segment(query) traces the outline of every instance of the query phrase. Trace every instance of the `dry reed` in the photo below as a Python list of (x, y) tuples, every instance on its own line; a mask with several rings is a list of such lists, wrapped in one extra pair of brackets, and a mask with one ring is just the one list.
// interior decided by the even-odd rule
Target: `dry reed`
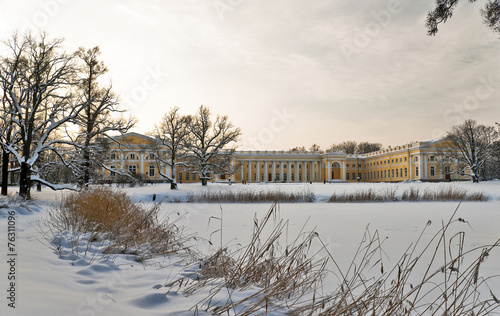
[(136, 203), (124, 192), (106, 187), (98, 187), (93, 189), (71, 193), (63, 197), (58, 207), (48, 213), (48, 218), (40, 227), (46, 227), (50, 230), (42, 229), (46, 237), (61, 255), (63, 250), (62, 244), (68, 244), (74, 253), (86, 249), (79, 255), (86, 256), (89, 249), (99, 248), (99, 255), (94, 250), (91, 260), (103, 258), (108, 258), (125, 253), (138, 256), (138, 260), (143, 260), (156, 255), (162, 255), (186, 250), (185, 243), (188, 238), (183, 233), (183, 228), (178, 226), (175, 222), (169, 222), (167, 217), (162, 220), (158, 219), (159, 204), (154, 204), (152, 208), (146, 209), (140, 204)]
[[(428, 235), (427, 230), (432, 224), (429, 220), (415, 243), (410, 244), (399, 260), (386, 269), (383, 246), (385, 240), (380, 237), (378, 231), (371, 233), (368, 226), (347, 270), (340, 267), (316, 232), (301, 233), (293, 242), (282, 245), (280, 239), (287, 229), (287, 222), (277, 219), (277, 209), (275, 204), (262, 222), (255, 219), (251, 242), (246, 246), (234, 251), (222, 246), (211, 256), (200, 262), (193, 273), (166, 285), (172, 289), (177, 286), (184, 294), (189, 295), (208, 289), (209, 294), (191, 309), (195, 311), (205, 310), (213, 314), (262, 315), (277, 311), (290, 315), (320, 315), (343, 316), (386, 315), (390, 316), (431, 315), (480, 316), (491, 315), (500, 305), (499, 301), (487, 283), (498, 279), (498, 275), (482, 276), (480, 272), (481, 266), (492, 251), (500, 245), (500, 239), (489, 245), (466, 250), (464, 245), (465, 232), (452, 233), (450, 227), (467, 223), (463, 218), (454, 219), (457, 209), (448, 222), (442, 224), (436, 233)], [(331, 274), (338, 278), (338, 288), (330, 293), (323, 293), (322, 285), (326, 274)], [(264, 235), (264, 229), (273, 217), (275, 224), (270, 234)], [(252, 287), (252, 292), (244, 298), (234, 292), (247, 290)], [(314, 243), (319, 243), (319, 251), (311, 251)], [(430, 236), (430, 241), (422, 242), (424, 236)], [(228, 300), (220, 300), (221, 296), (228, 296)]]
[[(449, 233), (450, 225), (467, 222), (461, 218), (454, 220), (453, 215), (421, 250), (417, 250), (425, 229), (415, 243), (411, 245), (395, 265), (389, 271), (384, 268), (382, 242), (378, 233), (372, 234), (367, 229), (360, 245), (347, 271), (343, 271), (335, 264), (338, 270), (334, 273), (339, 277), (339, 288), (331, 294), (324, 296), (320, 299), (312, 300), (302, 306), (292, 309), (290, 315), (385, 315), (389, 316), (432, 315), (476, 316), (489, 315), (500, 306), (498, 300), (487, 284), (491, 279), (498, 279), (499, 275), (484, 277), (479, 276), (480, 267), (493, 249), (500, 246), (500, 239), (496, 240), (493, 244), (468, 250), (464, 249), (465, 232)], [(329, 254), (331, 260), (335, 262), (333, 256)], [(411, 284), (412, 280), (421, 280)], [(432, 224), (428, 221), (426, 228)]]
[(187, 202), (198, 203), (202, 202), (209, 203), (251, 203), (274, 202), (312, 202), (316, 199), (314, 193), (309, 190), (287, 192), (279, 190), (242, 190), (238, 191), (226, 190), (205, 190), (207, 191), (188, 192), (187, 197)]
[(377, 191), (375, 189), (371, 188), (364, 189), (351, 192), (333, 193), (327, 201), (328, 202), (348, 203), (355, 202), (375, 202), (396, 201), (400, 200), (405, 201), (485, 201), (489, 198), (482, 192), (468, 192), (466, 189), (452, 186), (444, 186), (432, 189), (427, 187), (424, 192), (420, 192), (420, 188), (413, 186), (403, 191), (399, 200), (396, 194), (397, 188), (395, 187), (387, 188)]

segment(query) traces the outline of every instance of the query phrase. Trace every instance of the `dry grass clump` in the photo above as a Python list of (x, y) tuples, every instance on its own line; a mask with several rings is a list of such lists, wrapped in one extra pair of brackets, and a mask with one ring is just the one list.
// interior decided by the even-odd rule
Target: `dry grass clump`
[[(265, 218), (260, 221), (255, 218), (251, 241), (247, 246), (231, 251), (227, 248), (221, 248), (213, 255), (201, 262), (191, 284), (187, 278), (176, 280), (168, 285), (172, 286), (178, 284), (180, 289), (184, 283), (184, 293), (188, 295), (195, 293), (205, 288), (210, 288), (210, 294), (196, 305), (195, 309), (202, 308), (216, 315), (231, 313), (238, 315), (254, 315), (263, 311), (268, 312), (285, 309), (292, 306), (306, 294), (311, 293), (320, 288), (328, 258), (315, 259), (315, 254), (310, 254), (313, 241), (318, 238), (318, 234), (314, 232), (307, 233), (301, 232), (297, 238), (289, 243), (281, 245), (289, 222), (276, 219), (278, 208), (274, 203)], [(241, 299), (232, 299), (234, 292), (253, 288), (253, 294)], [(230, 299), (226, 302), (221, 302), (216, 299), (218, 294), (228, 292)], [(266, 228), (273, 217), (277, 222), (269, 233), (265, 233)]]
[(401, 199), (405, 201), (417, 201), (420, 199), (419, 188), (417, 187), (412, 186), (407, 190), (404, 191), (402, 195)]
[[(386, 268), (383, 246), (385, 239), (380, 237), (378, 231), (372, 234), (367, 228), (352, 260), (347, 269), (341, 268), (328, 248), (314, 231), (307, 233), (301, 232), (295, 240), (283, 246), (280, 241), (286, 231), (287, 222), (276, 219), (277, 209), (275, 204), (261, 222), (255, 219), (251, 242), (246, 246), (234, 251), (221, 247), (211, 256), (200, 262), (192, 273), (165, 285), (171, 289), (176, 287), (187, 295), (207, 291), (207, 296), (192, 308), (195, 314), (201, 309), (217, 315), (265, 315), (276, 311), (289, 315), (302, 315), (355, 316), (374, 315), (395, 316), (428, 315), (480, 316), (490, 315), (500, 306), (500, 302), (487, 283), (498, 279), (499, 275), (483, 276), (480, 269), (494, 249), (500, 246), (500, 239), (496, 240), (493, 244), (465, 250), (465, 235), (463, 231), (456, 232), (450, 227), (469, 223), (462, 218), (454, 219), (458, 208), (447, 223), (441, 223), (440, 228), (435, 234), (428, 235), (426, 231), (433, 224), (428, 222), (415, 243), (410, 244), (400, 259)], [(337, 277), (338, 289), (326, 294), (322, 285), (326, 276)], [(263, 230), (273, 217), (275, 224), (269, 235)], [(425, 236), (429, 236), (430, 241), (421, 243)], [(248, 294), (244, 298), (241, 292), (246, 290)], [(312, 250), (317, 243), (318, 249)]]
[(211, 203), (244, 203), (275, 202), (312, 202), (316, 199), (314, 193), (309, 190), (291, 192), (287, 192), (279, 190), (210, 190), (205, 190), (207, 191), (188, 192), (187, 197), (187, 202), (198, 203), (202, 202)]
[[(451, 186), (443, 186), (435, 189), (427, 188), (422, 193), (418, 187), (412, 186), (401, 194), (400, 200), (405, 201), (485, 201), (489, 198), (482, 192), (469, 192), (463, 188)], [(377, 191), (372, 188), (363, 189), (352, 192), (334, 193), (331, 195), (327, 202), (338, 202), (342, 203), (357, 202), (370, 202), (393, 201), (398, 201), (398, 197), (396, 195), (397, 189), (395, 186)]]
[(352, 192), (334, 193), (331, 195), (327, 202), (349, 203), (350, 202), (371, 202), (392, 201), (396, 201), (396, 188), (392, 187), (393, 188), (386, 188), (378, 192), (372, 188), (369, 188)]
[(175, 223), (169, 223), (167, 219), (159, 220), (157, 216), (159, 209), (159, 204), (155, 204), (151, 209), (144, 209), (142, 205), (134, 202), (125, 192), (106, 187), (99, 187), (79, 192), (74, 192), (63, 197), (58, 207), (49, 213), (48, 218), (43, 225), (50, 229), (44, 232), (46, 236), (59, 252), (63, 251), (64, 245), (71, 247), (76, 253), (85, 248), (84, 257), (89, 249), (97, 250), (95, 246), (99, 246), (99, 251), (103, 256), (124, 253), (139, 255), (142, 260), (155, 255), (172, 253), (185, 249), (184, 243), (187, 237), (183, 236), (182, 228), (178, 227)]
[[(415, 244), (411, 245), (395, 265), (389, 270), (384, 269), (382, 242), (377, 231), (373, 235), (367, 230), (348, 270), (343, 272), (336, 264), (337, 269), (335, 273), (339, 278), (339, 288), (331, 294), (314, 299), (292, 310), (291, 315), (385, 315), (389, 316), (412, 315), (452, 315), (456, 316), (489, 315), (500, 306), (500, 302), (486, 283), (500, 275), (481, 277), (480, 268), (493, 249), (500, 246), (500, 239), (491, 245), (476, 248), (466, 251), (464, 248), (465, 232), (449, 233), (450, 226), (458, 222), (467, 223), (462, 217), (454, 221), (452, 217), (448, 223), (443, 223), (441, 228), (421, 250), (417, 250), (425, 228)], [(330, 253), (331, 261), (336, 261)], [(430, 220), (426, 227), (431, 225)]]
[(452, 186), (448, 186), (444, 187), (441, 187), (436, 190), (425, 189), (420, 199), (422, 200), (429, 201), (483, 201), (487, 199), (483, 192), (479, 192), (469, 193), (466, 189)]

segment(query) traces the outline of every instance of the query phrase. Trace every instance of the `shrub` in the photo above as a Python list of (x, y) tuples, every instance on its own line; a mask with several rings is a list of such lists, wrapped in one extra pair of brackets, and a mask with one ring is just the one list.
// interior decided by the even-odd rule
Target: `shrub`
[(182, 228), (173, 223), (168, 222), (168, 219), (158, 220), (159, 204), (155, 204), (151, 209), (144, 209), (142, 205), (135, 202), (124, 192), (107, 187), (98, 187), (88, 190), (71, 193), (63, 197), (58, 207), (50, 212), (48, 217), (43, 226), (48, 227), (49, 231), (43, 230), (46, 237), (60, 254), (64, 256), (62, 244), (69, 244), (73, 252), (78, 253), (85, 249), (81, 255), (85, 257), (90, 249), (94, 249), (91, 260), (95, 259), (99, 254), (107, 258), (110, 256), (125, 253), (138, 255), (142, 260), (155, 255), (174, 253), (186, 248), (184, 244), (187, 238), (183, 234)]

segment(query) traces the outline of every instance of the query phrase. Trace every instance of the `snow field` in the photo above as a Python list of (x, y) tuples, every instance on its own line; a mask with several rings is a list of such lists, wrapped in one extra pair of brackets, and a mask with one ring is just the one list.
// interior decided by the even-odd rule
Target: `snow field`
[[(191, 308), (208, 296), (208, 288), (187, 297), (176, 291), (178, 286), (164, 287), (182, 276), (188, 276), (198, 268), (191, 259), (179, 256), (156, 258), (138, 263), (132, 255), (118, 255), (114, 261), (97, 260), (72, 254), (70, 244), (60, 244), (68, 254), (60, 257), (53, 248), (47, 247), (38, 227), (39, 221), (45, 219), (48, 207), (62, 194), (45, 189), (41, 192), (34, 192), (34, 202), (26, 206), (3, 202), (0, 212), (0, 259), (1, 289), (7, 288), (7, 273), (5, 239), (7, 235), (7, 210), (16, 209), (16, 249), (18, 253), (16, 293), (16, 309), (8, 308), (6, 299), (1, 298), (0, 315), (193, 315)], [(482, 191), (491, 198), (486, 202), (462, 202), (454, 218), (462, 218), (465, 222), (455, 222), (450, 226), (449, 239), (458, 231), (465, 231), (464, 246), (466, 250), (494, 243), (500, 236), (498, 226), (500, 215), (500, 181), (476, 184), (469, 183), (329, 184), (260, 184), (244, 185), (210, 184), (205, 189), (199, 185), (179, 185), (179, 190), (171, 192), (167, 184), (138, 187), (125, 189), (134, 199), (147, 205), (152, 203), (153, 193), (157, 201), (172, 198), (183, 201), (188, 193), (203, 190), (311, 190), (316, 195), (316, 203), (283, 203), (279, 205), (280, 218), (290, 221), (284, 238), (292, 239), (302, 231), (316, 230), (341, 269), (347, 269), (367, 227), (372, 235), (376, 230), (383, 241), (383, 258), (386, 269), (397, 262), (406, 249), (416, 240), (424, 228), (426, 229), (420, 245), (424, 246), (441, 227), (442, 223), (449, 221), (459, 202), (323, 203), (335, 192), (346, 192), (368, 188), (379, 190), (389, 187), (396, 188), (398, 195), (411, 186), (417, 186), (422, 190), (451, 185), (465, 188), (469, 191)], [(174, 203), (162, 202), (160, 216), (182, 217), (179, 223), (198, 236), (197, 241), (192, 241), (203, 254), (213, 253), (221, 243), (218, 229), (222, 227), (222, 245), (232, 247), (248, 244), (252, 230), (254, 218), (262, 219), (269, 209), (272, 203)], [(480, 269), (481, 276), (500, 275), (498, 251), (493, 251)], [(337, 277), (331, 275), (326, 278), (325, 293), (337, 287)], [(496, 278), (489, 281), (492, 292), (500, 296), (500, 284)], [(256, 289), (233, 293), (233, 300), (254, 293)], [(311, 253), (325, 254), (320, 243), (312, 246)], [(425, 268), (420, 268), (411, 282), (418, 282)], [(218, 298), (222, 301), (228, 299), (220, 292)], [(371, 270), (375, 275), (379, 270), (378, 266)], [(206, 314), (200, 306), (198, 310), (200, 315)], [(451, 239), (451, 243), (456, 245), (457, 239)], [(99, 252), (97, 245), (92, 251)], [(433, 223), (425, 228), (429, 220)], [(222, 222), (216, 219), (222, 216)]]

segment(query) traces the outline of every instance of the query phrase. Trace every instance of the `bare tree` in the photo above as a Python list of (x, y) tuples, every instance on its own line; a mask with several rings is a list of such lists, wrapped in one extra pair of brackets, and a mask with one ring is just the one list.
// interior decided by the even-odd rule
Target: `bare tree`
[[(168, 113), (164, 115), (161, 121), (155, 127), (157, 129), (149, 134), (154, 137), (152, 146), (155, 154), (155, 160), (161, 176), (165, 178), (170, 182), (172, 190), (177, 189), (176, 172), (176, 166), (186, 163), (181, 158), (182, 151), (189, 133), (188, 127), (192, 118), (188, 116), (179, 115), (179, 107), (173, 107)], [(164, 166), (168, 166), (170, 169), (170, 175), (163, 173)]]
[[(428, 31), (428, 35), (435, 35), (438, 31), (438, 25), (441, 23), (445, 23), (448, 19), (452, 17), (454, 10), (459, 2), (459, 0), (436, 0), (436, 4), (434, 9), (427, 14), (426, 25)], [(481, 9), (480, 13), (486, 26), (493, 30), (493, 31), (500, 34), (500, 0), (488, 0), (483, 9)], [(468, 0), (472, 3), (478, 0)]]
[(306, 150), (305, 146), (300, 146), (302, 147), (296, 147), (289, 149), (289, 151), (302, 152), (306, 152)]
[(447, 139), (452, 142), (455, 147), (459, 150), (459, 154), (456, 158), (467, 164), (470, 168), (472, 173), (471, 176), (474, 183), (479, 182), (479, 173), (485, 162), (491, 155), (494, 149), (494, 142), (498, 139), (499, 134), (493, 126), (478, 125), (475, 120), (467, 120), (463, 123), (452, 127), (452, 130), (447, 133)]
[(231, 143), (236, 142), (241, 134), (240, 128), (235, 128), (229, 120), (227, 116), (217, 116), (215, 122), (212, 122), (209, 108), (202, 105), (194, 116), (188, 126), (189, 134), (184, 143), (187, 157), (191, 164), (195, 169), (203, 185), (207, 185), (207, 181), (210, 180), (213, 174), (224, 173), (229, 171), (227, 166), (230, 166), (230, 158), (235, 149), (224, 150), (225, 147)]
[(98, 46), (90, 49), (79, 48), (76, 54), (80, 63), (78, 70), (79, 79), (78, 82), (78, 88), (81, 100), (86, 106), (84, 110), (77, 116), (76, 122), (81, 129), (76, 141), (79, 149), (78, 153), (81, 158), (75, 157), (78, 164), (81, 164), (82, 174), (79, 181), (81, 185), (87, 185), (91, 179), (91, 173), (95, 166), (102, 166), (104, 158), (99, 154), (103, 152), (99, 142), (93, 141), (98, 137), (106, 137), (113, 141), (117, 142), (109, 133), (114, 134), (118, 133), (123, 134), (135, 125), (136, 121), (133, 117), (125, 118), (121, 116), (126, 110), (119, 108), (117, 98), (113, 92), (111, 86), (101, 87), (98, 81), (108, 70), (102, 61), (99, 60), (101, 53)]
[(334, 150), (339, 151), (343, 150), (348, 154), (355, 154), (357, 146), (357, 142), (355, 141), (344, 141), (344, 142), (337, 144), (332, 144), (329, 148), (329, 150)]
[[(1, 195), (8, 195), (8, 178), (10, 170), (10, 153), (5, 144), (10, 144), (14, 145), (20, 139), (15, 140), (13, 139), (14, 135), (13, 130), (14, 123), (12, 121), (12, 113), (11, 109), (10, 104), (7, 100), (7, 95), (5, 94), (6, 88), (6, 83), (2, 81), (3, 85), (0, 91), (2, 98), (2, 106), (0, 109), (0, 138), (2, 153), (2, 165), (1, 172), (2, 176), (1, 183)], [(0, 74), (0, 78), (1, 76), (7, 77), (9, 75), (5, 74)], [(0, 71), (4, 71), (4, 67), (0, 67)]]
[(13, 125), (13, 139), (19, 139), (18, 143), (9, 142), (2, 139), (2, 144), (15, 158), (20, 166), (19, 194), (26, 199), (30, 199), (30, 182), (35, 179), (54, 188), (56, 187), (40, 178), (35, 167), (41, 152), (52, 150), (62, 159), (63, 155), (57, 151), (57, 144), (70, 142), (66, 139), (51, 139), (50, 135), (76, 118), (85, 105), (74, 98), (72, 91), (75, 75), (75, 68), (73, 62), (73, 57), (61, 51), (62, 39), (49, 40), (45, 33), (36, 38), (28, 34), (21, 39), (16, 34), (5, 44), (11, 55), (1, 61), (0, 80), (5, 94)]
[(316, 144), (313, 144), (309, 149), (309, 151), (318, 152), (321, 150), (320, 146)]
[(382, 144), (378, 143), (365, 142), (361, 142), (357, 144), (355, 153), (358, 154), (364, 154), (377, 151), (381, 149), (382, 148)]

